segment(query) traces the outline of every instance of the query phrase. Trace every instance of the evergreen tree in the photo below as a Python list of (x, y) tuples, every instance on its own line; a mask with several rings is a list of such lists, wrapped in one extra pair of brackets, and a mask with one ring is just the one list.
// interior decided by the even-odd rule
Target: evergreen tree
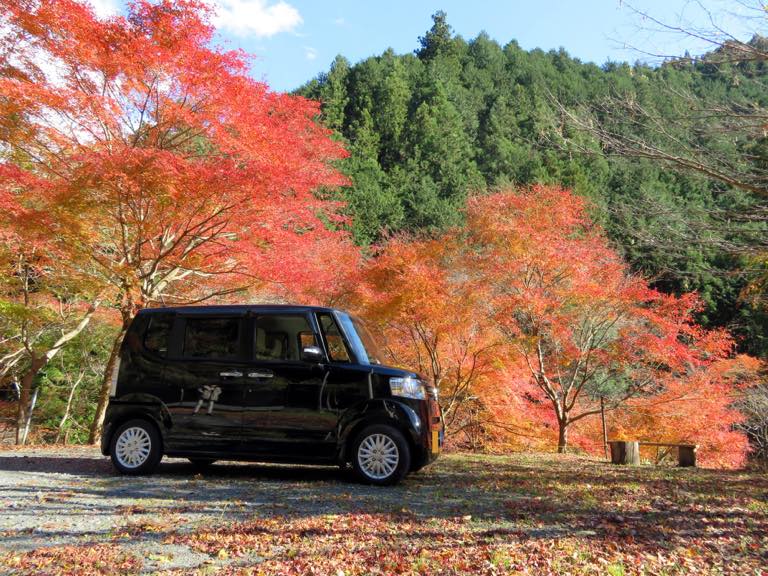
[(447, 22), (447, 14), (441, 10), (432, 15), (433, 24), (432, 28), (426, 33), (424, 37), (419, 37), (420, 48), (415, 52), (418, 57), (424, 61), (432, 60), (439, 55), (446, 54), (451, 48), (453, 37), (452, 28)]
[[(733, 102), (768, 104), (765, 92), (755, 89), (767, 71), (764, 62), (712, 66), (708, 55), (654, 68), (641, 63), (608, 62), (601, 67), (572, 58), (564, 51), (523, 50), (514, 40), (502, 47), (483, 33), (468, 42), (453, 34), (444, 12), (437, 12), (414, 54), (396, 55), (391, 49), (353, 65), (337, 57), (328, 73), (308, 83), (298, 93), (323, 101), (323, 121), (348, 142), (352, 156), (342, 164), (354, 184), (343, 193), (354, 221), (355, 240), (365, 245), (398, 230), (436, 229), (459, 224), (467, 195), (509, 183), (566, 185), (592, 201), (594, 218), (604, 226), (635, 270), (652, 277), (657, 287), (669, 292), (699, 290), (707, 306), (700, 318), (710, 326), (730, 326), (737, 334), (750, 335), (751, 353), (768, 353), (768, 345), (754, 335), (764, 333), (768, 320), (741, 297), (750, 277), (744, 267), (765, 269), (723, 250), (733, 242), (763, 242), (766, 223), (730, 219), (730, 213), (749, 214), (760, 209), (753, 198), (697, 176), (669, 174), (654, 164), (605, 156), (601, 140), (572, 130), (565, 115), (587, 109), (595, 111), (594, 121), (621, 135), (653, 138), (628, 117), (614, 115), (600, 106), (618, 97), (670, 120), (663, 125), (670, 135), (715, 150), (745, 170), (765, 169), (768, 139), (732, 140), (725, 135), (692, 133), (676, 122), (688, 101), (673, 95), (693, 95), (713, 109)], [(700, 240), (691, 241), (692, 230)]]
[(401, 60), (396, 57), (392, 51), (388, 50), (382, 58), (385, 69), (384, 76), (378, 87), (375, 99), (377, 104), (374, 119), (377, 131), (380, 136), (382, 144), (381, 151), (381, 163), (385, 168), (389, 168), (396, 164), (401, 158), (402, 135), (408, 119), (408, 109), (411, 96), (411, 92), (405, 68)]
[(338, 54), (333, 62), (327, 75), (321, 83), (322, 87), (319, 92), (319, 98), (322, 103), (322, 111), (325, 124), (330, 128), (340, 132), (344, 128), (345, 110), (349, 100), (347, 94), (346, 83), (350, 68), (349, 60)]
[[(426, 190), (413, 194), (414, 187), (408, 187), (412, 194), (404, 197), (407, 203), (407, 214), (422, 226), (439, 227), (455, 223), (469, 191), (480, 189), (484, 184), (473, 158), (473, 149), (463, 129), (460, 117), (453, 105), (449, 102), (443, 90), (437, 86), (433, 97), (419, 105), (409, 125), (406, 137), (406, 149), (408, 156), (406, 167), (407, 171), (418, 175), (418, 182), (427, 184)], [(430, 178), (434, 186), (426, 181)]]

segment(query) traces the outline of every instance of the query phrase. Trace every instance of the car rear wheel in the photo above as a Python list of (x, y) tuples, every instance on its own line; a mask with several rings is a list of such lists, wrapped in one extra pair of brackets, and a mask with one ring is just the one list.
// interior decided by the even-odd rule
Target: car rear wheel
[(112, 462), (117, 471), (123, 474), (134, 475), (149, 474), (156, 468), (162, 456), (161, 438), (156, 426), (147, 420), (135, 419), (127, 422), (118, 427), (111, 439), (110, 452)]
[(401, 432), (392, 426), (384, 425), (371, 425), (362, 430), (353, 443), (351, 455), (353, 468), (358, 478), (364, 482), (377, 485), (392, 485), (398, 483), (408, 472), (410, 468), (410, 450), (407, 442)]

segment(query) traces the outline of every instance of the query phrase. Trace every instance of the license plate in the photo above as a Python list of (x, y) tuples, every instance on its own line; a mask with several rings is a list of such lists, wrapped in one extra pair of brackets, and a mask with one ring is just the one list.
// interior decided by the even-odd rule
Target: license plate
[(432, 439), (431, 450), (433, 454), (435, 453), (439, 453), (440, 449), (439, 444), (439, 431), (437, 430), (433, 430), (432, 433)]

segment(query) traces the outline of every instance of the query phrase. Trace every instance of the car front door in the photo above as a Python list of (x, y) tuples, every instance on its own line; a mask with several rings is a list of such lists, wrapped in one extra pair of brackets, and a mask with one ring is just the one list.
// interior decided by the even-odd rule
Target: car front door
[(353, 413), (358, 413), (361, 406), (372, 397), (372, 369), (370, 365), (360, 364), (347, 335), (340, 327), (335, 316), (329, 312), (317, 313), (317, 321), (321, 330), (324, 347), (329, 358), (322, 397), (323, 408), (329, 422), (335, 423), (330, 438), (335, 446), (338, 441), (338, 422)]
[(242, 405), (245, 388), (247, 363), (245, 359), (245, 319), (244, 315), (230, 315), (212, 316), (208, 314), (177, 315), (172, 334), (168, 361), (165, 372), (165, 380), (177, 401), (167, 403), (172, 423), (169, 437), (170, 449), (177, 451), (218, 452), (236, 452), (242, 440)]
[(277, 458), (305, 460), (321, 460), (332, 457), (333, 451), (329, 434), (335, 426), (335, 415), (324, 408), (322, 397), (326, 380), (326, 368), (323, 363), (302, 361), (302, 349), (319, 344), (319, 337), (308, 313), (261, 312), (252, 317), (249, 332), (252, 336), (251, 359), (247, 372), (247, 382), (243, 410), (243, 432), (246, 451), (253, 454), (262, 454)]

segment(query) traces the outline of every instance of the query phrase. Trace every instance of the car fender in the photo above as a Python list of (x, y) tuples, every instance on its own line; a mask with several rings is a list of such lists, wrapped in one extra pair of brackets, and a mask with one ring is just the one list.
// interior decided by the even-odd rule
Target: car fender
[(363, 427), (372, 424), (386, 424), (391, 425), (402, 431), (412, 445), (418, 444), (423, 427), (421, 420), (417, 413), (408, 405), (395, 399), (371, 399), (346, 411), (340, 419), (338, 427), (339, 453), (339, 459), (344, 461), (349, 444)]
[(116, 427), (128, 420), (135, 418), (144, 418), (156, 424), (163, 440), (165, 440), (167, 430), (171, 425), (170, 413), (164, 403), (157, 397), (149, 394), (135, 393), (111, 399), (105, 417), (105, 422), (101, 437), (101, 451), (103, 455), (108, 455), (112, 434)]

